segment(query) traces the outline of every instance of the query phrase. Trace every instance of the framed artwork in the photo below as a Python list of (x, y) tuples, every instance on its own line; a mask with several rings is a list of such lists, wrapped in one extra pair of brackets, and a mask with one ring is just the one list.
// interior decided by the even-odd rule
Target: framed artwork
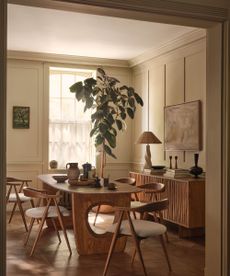
[(202, 149), (201, 128), (201, 101), (193, 101), (185, 103), (171, 106), (165, 107), (165, 140), (164, 142), (165, 146), (165, 150), (171, 150), (196, 151)]
[(20, 129), (29, 129), (30, 125), (30, 107), (20, 106), (13, 106), (13, 128)]

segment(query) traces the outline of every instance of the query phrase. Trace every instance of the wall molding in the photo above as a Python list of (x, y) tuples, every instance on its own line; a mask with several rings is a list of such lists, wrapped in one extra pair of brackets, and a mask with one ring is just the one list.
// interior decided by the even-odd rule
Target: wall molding
[[(209, 21), (220, 22), (228, 18), (228, 7), (226, 2), (226, 8), (207, 5), (199, 5), (191, 3), (186, 3), (167, 0), (141, 0), (143, 1), (135, 0), (125, 0), (127, 1), (119, 0), (65, 0), (65, 4), (63, 1), (41, 0), (9, 0), (7, 3), (49, 8), (57, 9), (70, 10), (80, 12), (108, 15), (119, 17), (127, 17), (127, 13), (129, 12), (129, 17), (137, 18), (137, 15), (142, 16), (143, 12), (146, 18), (147, 15), (155, 16), (154, 18), (159, 20), (159, 14), (162, 19), (163, 15), (167, 16), (186, 17), (193, 18), (197, 20), (199, 19)], [(203, 22), (204, 25), (207, 22)], [(132, 16), (130, 13), (132, 11)]]
[(130, 66), (129, 65), (128, 61), (124, 60), (107, 59), (103, 58), (88, 57), (78, 56), (68, 55), (56, 54), (48, 53), (34, 52), (20, 51), (8, 50), (7, 53), (7, 58), (10, 59), (37, 61), (55, 63), (63, 63), (84, 65), (105, 66), (122, 67), (126, 68)]
[(203, 29), (198, 29), (193, 31), (176, 38), (163, 44), (159, 47), (157, 48), (153, 48), (150, 50), (130, 60), (129, 63), (130, 67), (133, 67), (139, 64), (150, 61), (151, 59), (159, 57), (159, 56), (167, 54), (180, 48), (197, 41), (202, 39), (206, 37), (206, 31)]

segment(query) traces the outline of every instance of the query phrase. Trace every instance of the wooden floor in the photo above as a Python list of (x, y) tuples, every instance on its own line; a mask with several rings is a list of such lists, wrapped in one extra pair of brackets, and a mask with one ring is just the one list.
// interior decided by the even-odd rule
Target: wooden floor
[[(63, 238), (60, 245), (55, 232), (46, 228), (33, 257), (29, 257), (29, 253), (33, 240), (33, 235), (26, 249), (23, 245), (23, 240), (25, 236), (25, 230), (18, 213), (13, 219), (11, 223), (7, 225), (7, 276), (46, 275), (65, 276), (63, 275), (86, 276), (101, 276), (102, 274), (106, 258), (106, 255), (83, 256), (79, 256), (75, 249), (75, 244), (72, 230), (68, 230), (68, 234), (73, 252), (73, 256), (69, 257), (69, 253)], [(171, 261), (173, 272), (169, 273), (159, 241), (155, 239), (144, 240), (142, 244), (142, 249), (148, 276), (204, 276), (204, 241), (200, 237), (192, 240), (184, 239), (179, 239), (175, 231), (169, 231), (169, 237), (168, 250)], [(126, 249), (124, 253), (114, 253), (107, 276), (139, 276), (143, 274), (138, 258), (135, 261), (133, 267), (131, 264), (131, 258), (133, 250), (133, 244), (131, 238), (127, 244)], [(103, 228), (107, 221), (111, 221), (111, 216), (106, 215), (100, 216), (98, 222), (98, 229)]]

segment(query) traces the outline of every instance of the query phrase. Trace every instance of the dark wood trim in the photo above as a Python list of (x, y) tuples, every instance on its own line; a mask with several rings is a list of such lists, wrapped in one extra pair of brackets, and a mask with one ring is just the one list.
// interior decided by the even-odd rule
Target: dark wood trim
[(7, 19), (7, 5), (6, 0), (2, 0), (0, 3), (0, 27), (1, 25), (0, 32), (0, 103), (1, 107), (0, 126), (0, 133), (1, 131), (0, 140), (0, 203), (1, 201), (0, 208), (0, 216), (1, 220), (0, 227), (0, 247), (1, 251), (0, 256), (0, 275), (6, 275), (6, 222), (5, 224), (6, 218), (6, 205), (4, 204), (6, 199), (5, 176), (6, 178), (6, 39), (6, 35), (7, 27), (6, 29)]

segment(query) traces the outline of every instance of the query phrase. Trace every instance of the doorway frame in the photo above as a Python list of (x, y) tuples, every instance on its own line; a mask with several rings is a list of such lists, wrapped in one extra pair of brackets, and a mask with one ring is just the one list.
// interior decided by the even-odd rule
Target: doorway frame
[[(228, 183), (230, 179), (230, 168), (229, 164), (230, 152), (230, 127), (229, 129), (230, 118), (229, 105), (230, 107), (229, 86), (230, 79), (229, 72), (229, 52), (230, 38), (229, 21), (226, 9), (170, 1), (146, 0), (142, 2), (127, 0), (128, 1), (82, 0), (64, 1), (41, 0), (11, 0), (9, 3), (58, 9), (87, 13), (136, 19), (165, 23), (207, 28), (207, 70), (206, 91), (208, 91), (207, 104), (207, 134), (206, 132), (207, 152), (206, 203), (206, 223), (205, 274), (207, 276), (226, 276), (230, 274), (228, 259), (230, 255), (229, 235), (228, 232), (230, 220), (228, 211), (230, 206)], [(0, 118), (0, 127), (1, 131), (0, 138), (0, 184), (0, 202), (5, 202), (5, 187), (4, 182), (6, 171), (6, 34), (6, 23), (7, 5), (6, 0), (1, 0), (1, 19), (0, 39), (1, 43), (0, 56), (2, 66), (0, 68), (0, 107), (3, 114)], [(0, 260), (1, 266), (0, 275), (6, 275), (5, 264), (6, 254), (5, 245), (6, 241), (5, 216), (5, 207), (0, 205), (0, 217), (2, 222), (0, 232), (0, 248), (2, 248)]]

